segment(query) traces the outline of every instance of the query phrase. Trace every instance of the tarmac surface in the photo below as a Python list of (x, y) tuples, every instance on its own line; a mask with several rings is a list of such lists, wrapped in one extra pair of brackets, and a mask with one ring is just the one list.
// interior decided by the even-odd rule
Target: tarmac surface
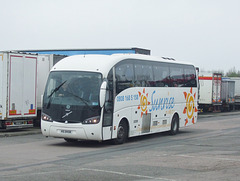
[(3, 137), (8, 137), (19, 136), (28, 135), (39, 134), (41, 133), (41, 129), (38, 127), (34, 127), (32, 128), (27, 128), (17, 129), (5, 130), (1, 130), (0, 128), (0, 138)]
[[(34, 127), (30, 128), (24, 128), (18, 129), (4, 130), (0, 129), (0, 137), (6, 137), (19, 136), (26, 135), (41, 134), (41, 130), (40, 127)], [(200, 118), (214, 117), (221, 116), (236, 115), (240, 115), (240, 111), (232, 111), (230, 112), (217, 112), (205, 113), (201, 113), (197, 116)]]
[(240, 112), (225, 112), (221, 113), (208, 113), (200, 114), (197, 124), (192, 126), (182, 128), (177, 136), (170, 136), (168, 132), (130, 138), (124, 145), (114, 145), (109, 141), (104, 142), (82, 141), (71, 143), (66, 142), (62, 139), (50, 138), (45, 138), (41, 133), (39, 128), (33, 128), (14, 130), (0, 131), (1, 134), (7, 137), (0, 137), (1, 162), (0, 167), (0, 180), (9, 181), (34, 181), (79, 180), (90, 181), (94, 180), (103, 181), (110, 180), (121, 181), (130, 180), (141, 181), (145, 180), (178, 181), (209, 181), (224, 180), (235, 181), (240, 179)]

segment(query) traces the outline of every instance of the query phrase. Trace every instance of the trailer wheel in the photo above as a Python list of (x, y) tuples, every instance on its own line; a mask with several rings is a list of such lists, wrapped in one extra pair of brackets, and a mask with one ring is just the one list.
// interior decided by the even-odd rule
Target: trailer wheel
[(173, 119), (172, 117), (171, 127), (170, 134), (172, 135), (176, 135), (179, 131), (179, 118), (177, 114), (174, 114)]
[(117, 131), (117, 137), (114, 141), (115, 144), (122, 144), (127, 140), (128, 134), (128, 126), (126, 120), (122, 120), (119, 125)]

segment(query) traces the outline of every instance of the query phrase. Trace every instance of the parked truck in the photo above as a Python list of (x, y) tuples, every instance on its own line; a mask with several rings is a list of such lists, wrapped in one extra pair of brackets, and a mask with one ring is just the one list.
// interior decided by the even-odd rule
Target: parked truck
[(32, 127), (33, 125), (33, 118), (35, 118), (37, 114), (37, 55), (31, 54), (12, 52), (0, 52), (0, 128), (5, 129), (17, 128)]
[(199, 109), (202, 111), (220, 111), (222, 103), (221, 96), (221, 90), (222, 78), (222, 74), (218, 73), (204, 72), (200, 72), (199, 75)]

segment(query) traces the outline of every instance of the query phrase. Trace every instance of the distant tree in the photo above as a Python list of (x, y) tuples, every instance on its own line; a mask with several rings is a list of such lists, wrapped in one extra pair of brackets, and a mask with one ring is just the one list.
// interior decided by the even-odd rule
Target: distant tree
[(219, 70), (221, 69), (217, 70), (212, 70), (213, 73), (219, 73), (223, 75), (224, 75), (224, 70)]
[(227, 77), (240, 77), (240, 71), (239, 70), (237, 71), (235, 67), (231, 68), (226, 74)]
[(218, 73), (222, 73), (220, 74), (224, 75), (224, 70), (219, 70), (215, 72)]

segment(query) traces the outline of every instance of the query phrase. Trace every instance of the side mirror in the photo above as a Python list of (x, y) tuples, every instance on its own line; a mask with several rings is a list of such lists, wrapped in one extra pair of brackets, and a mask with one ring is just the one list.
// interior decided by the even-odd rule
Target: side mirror
[(102, 86), (101, 84), (99, 99), (100, 107), (102, 108), (104, 105), (106, 97), (106, 92), (107, 82), (105, 81), (103, 81)]

